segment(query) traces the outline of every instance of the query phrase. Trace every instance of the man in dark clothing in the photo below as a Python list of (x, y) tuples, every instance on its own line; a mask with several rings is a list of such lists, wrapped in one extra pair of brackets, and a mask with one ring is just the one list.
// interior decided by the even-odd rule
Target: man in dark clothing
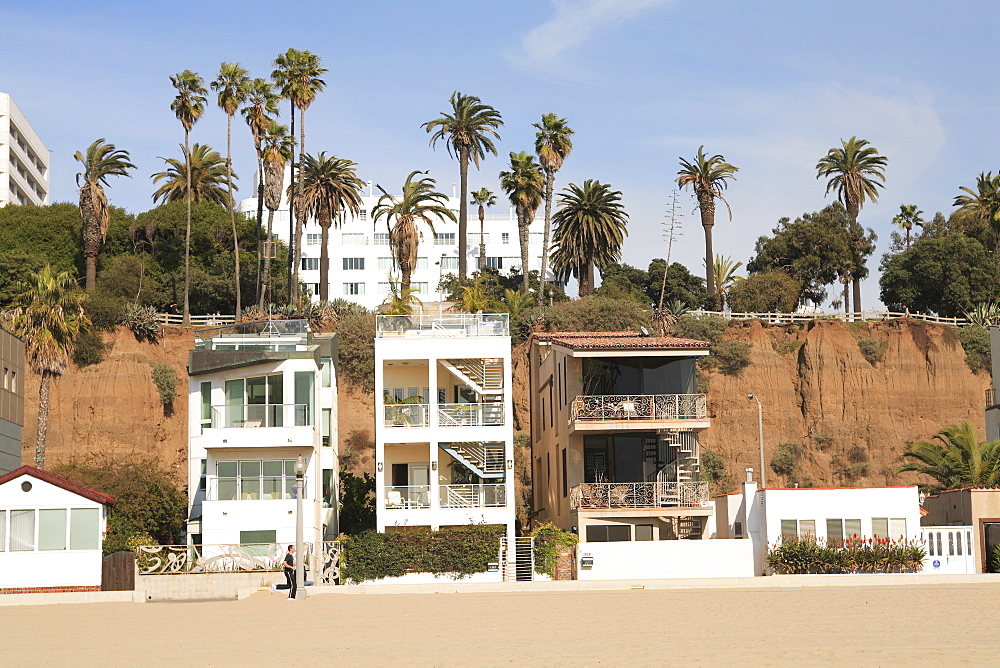
[(288, 589), (290, 593), (288, 599), (293, 601), (296, 595), (297, 585), (295, 575), (295, 545), (289, 545), (286, 555), (284, 557), (284, 572), (286, 579), (286, 585), (276, 585), (274, 589)]

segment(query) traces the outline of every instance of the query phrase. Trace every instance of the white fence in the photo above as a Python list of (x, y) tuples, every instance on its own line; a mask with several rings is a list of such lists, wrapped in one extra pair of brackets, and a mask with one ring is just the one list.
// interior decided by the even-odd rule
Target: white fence
[(862, 321), (871, 320), (908, 319), (920, 320), (940, 324), (948, 324), (958, 326), (963, 326), (970, 323), (966, 318), (952, 318), (918, 313), (881, 311), (866, 311), (855, 313), (775, 313), (723, 312), (696, 310), (688, 312), (695, 316), (708, 315), (715, 315), (731, 320), (743, 320), (758, 319), (773, 324), (781, 324), (825, 319), (830, 320)]
[[(235, 315), (208, 314), (210, 315), (190, 315), (190, 326), (212, 326), (232, 324), (235, 323)], [(163, 324), (174, 325), (183, 325), (183, 316), (179, 314), (158, 313), (156, 317), (159, 322)]]

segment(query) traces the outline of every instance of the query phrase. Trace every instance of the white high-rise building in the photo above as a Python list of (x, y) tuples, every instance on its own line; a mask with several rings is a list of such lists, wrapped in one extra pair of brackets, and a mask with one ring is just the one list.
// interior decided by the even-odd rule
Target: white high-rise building
[(10, 204), (27, 205), (47, 205), (49, 201), (49, 152), (10, 96), (0, 92), (0, 207)]
[[(332, 227), (329, 234), (329, 295), (331, 300), (340, 297), (372, 309), (382, 304), (389, 292), (390, 282), (399, 282), (399, 273), (394, 268), (388, 240), (389, 231), (384, 218), (375, 223), (371, 215), (380, 197), (370, 180), (363, 192), (359, 215), (346, 218), (342, 225)], [(459, 271), (458, 224), (449, 220), (434, 220), (433, 227), (418, 221), (421, 236), (416, 267), (411, 276), (411, 286), (421, 301), (439, 301), (443, 296), (437, 291), (441, 278)], [(505, 274), (512, 268), (520, 268), (521, 262), (517, 221), (512, 209), (504, 214), (487, 214), (484, 219), (486, 264)], [(321, 230), (312, 218), (304, 229), (300, 280), (307, 285), (315, 300), (319, 299)], [(479, 268), (480, 244), (480, 224), (477, 207), (470, 204), (468, 226), (468, 270), (470, 274)], [(543, 241), (543, 219), (540, 212), (529, 228), (529, 270), (540, 269)], [(282, 208), (275, 211), (272, 233), (286, 244), (289, 239), (289, 215), (287, 203), (283, 201)], [(239, 211), (256, 216), (257, 197), (240, 201)], [(448, 198), (448, 206), (458, 218), (460, 200), (454, 196)], [(266, 228), (268, 211), (265, 207), (262, 222)], [(274, 272), (284, 271), (284, 267), (273, 267)]]

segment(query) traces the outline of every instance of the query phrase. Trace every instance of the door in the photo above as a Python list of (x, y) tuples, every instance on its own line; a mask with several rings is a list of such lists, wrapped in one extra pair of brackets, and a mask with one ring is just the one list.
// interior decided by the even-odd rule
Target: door
[(430, 487), (430, 470), (428, 464), (409, 464), (409, 471), (410, 499), (411, 503), (421, 507), (429, 507)]
[(983, 572), (988, 573), (995, 573), (1000, 572), (1000, 522), (994, 521), (987, 521), (982, 523), (982, 536), (984, 548), (984, 553)]

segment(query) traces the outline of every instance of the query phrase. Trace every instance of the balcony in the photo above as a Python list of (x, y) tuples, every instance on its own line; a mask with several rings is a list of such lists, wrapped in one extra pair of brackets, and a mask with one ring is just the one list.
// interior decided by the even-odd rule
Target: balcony
[[(506, 489), (504, 484), (459, 484), (457, 485), (441, 485), (439, 489), (440, 508), (506, 508)], [(430, 485), (410, 485), (385, 487), (385, 506), (387, 510), (406, 510), (430, 508)]]
[(504, 405), (500, 403), (464, 403), (462, 404), (441, 404), (438, 408), (438, 415), (439, 425), (443, 427), (456, 426), (504, 426)]
[(421, 509), (430, 507), (430, 485), (410, 485), (408, 486), (387, 486), (385, 489), (385, 506), (387, 510), (394, 510)]
[[(596, 395), (575, 397), (571, 407), (572, 420), (576, 429), (601, 429), (634, 426), (646, 428), (661, 426), (667, 427), (682, 421), (688, 427), (708, 427), (707, 401), (705, 394), (661, 394), (657, 395)], [(704, 424), (691, 424), (699, 421)]]
[[(295, 478), (287, 476), (224, 477), (216, 476), (207, 476), (206, 501), (246, 501), (295, 500)], [(308, 478), (303, 478), (303, 498), (308, 499)]]
[(584, 483), (571, 488), (571, 509), (619, 509), (701, 508), (708, 507), (709, 495), (708, 483), (703, 482), (635, 482), (631, 483)]
[(379, 315), (376, 319), (376, 338), (443, 338), (464, 337), (509, 336), (509, 314), (456, 314), (454, 315)]
[(294, 427), (312, 426), (312, 421), (308, 404), (228, 404), (224, 405), (211, 406), (212, 416), (211, 428), (253, 428)]
[(384, 426), (389, 427), (429, 427), (429, 406), (426, 404), (394, 404), (384, 406)]

